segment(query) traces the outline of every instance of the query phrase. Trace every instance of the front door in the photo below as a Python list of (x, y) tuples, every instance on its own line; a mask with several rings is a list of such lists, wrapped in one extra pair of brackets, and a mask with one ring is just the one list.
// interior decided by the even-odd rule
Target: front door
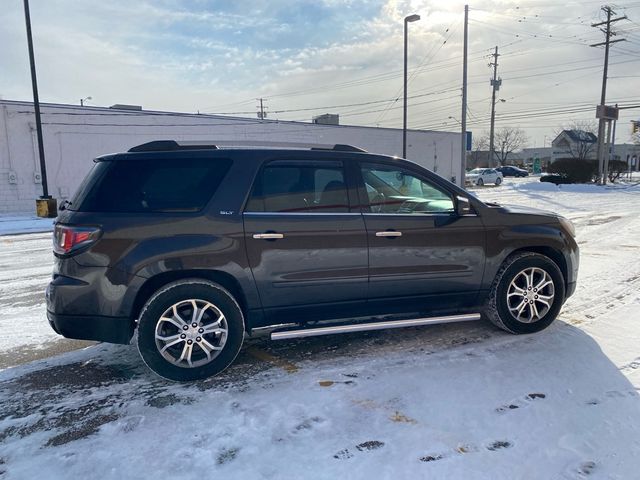
[(474, 214), (456, 215), (454, 195), (418, 169), (408, 164), (379, 162), (360, 164), (361, 182), (360, 195), (365, 197), (363, 203), (368, 204), (364, 216), (369, 246), (370, 283), (369, 288), (369, 303), (387, 306), (395, 302), (401, 311), (415, 308), (431, 310), (456, 308), (474, 304), (482, 279), (485, 261), (485, 233), (480, 218)]
[(367, 281), (367, 241), (363, 217), (359, 211), (352, 211), (343, 163), (336, 161), (281, 161), (268, 162), (259, 173), (243, 215), (248, 258), (267, 319), (279, 321), (303, 321), (330, 317), (363, 306), (366, 301)]

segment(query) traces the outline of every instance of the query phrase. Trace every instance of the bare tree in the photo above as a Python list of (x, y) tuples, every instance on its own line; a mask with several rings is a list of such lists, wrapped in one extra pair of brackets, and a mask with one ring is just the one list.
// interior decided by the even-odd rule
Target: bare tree
[(474, 137), (472, 141), (472, 150), (470, 155), (471, 165), (472, 167), (476, 168), (481, 160), (482, 152), (484, 151), (488, 151), (489, 145), (489, 139), (487, 134), (483, 135)]
[(495, 156), (501, 165), (505, 164), (510, 154), (526, 146), (528, 138), (524, 131), (519, 128), (509, 127), (505, 127), (495, 132), (494, 143)]
[(571, 130), (575, 132), (574, 138), (561, 146), (566, 149), (571, 158), (581, 160), (589, 159), (595, 151), (597, 147), (597, 132), (598, 128), (596, 122), (587, 120), (578, 120), (564, 126), (561, 130), (556, 132), (556, 137), (561, 134), (564, 130)]

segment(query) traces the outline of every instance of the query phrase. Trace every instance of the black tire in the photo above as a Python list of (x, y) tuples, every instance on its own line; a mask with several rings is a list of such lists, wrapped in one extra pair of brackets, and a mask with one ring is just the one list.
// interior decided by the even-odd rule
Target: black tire
[(495, 182), (495, 185), (498, 186), (502, 183), (502, 178), (498, 177)]
[(479, 178), (476, 183), (477, 186), (483, 186), (484, 183), (482, 178)]
[[(497, 273), (493, 283), (484, 313), (486, 318), (498, 327), (513, 334), (524, 334), (538, 332), (549, 326), (555, 319), (559, 313), (565, 298), (565, 282), (560, 268), (549, 258), (543, 255), (531, 252), (520, 252), (507, 258)], [(554, 284), (544, 287), (547, 294), (553, 288), (553, 298), (548, 309), (539, 319), (526, 323), (520, 320), (510, 311), (508, 301), (518, 301), (518, 294), (511, 292), (512, 296), (507, 298), (510, 286), (517, 276), (522, 274), (526, 269), (533, 269), (546, 272)], [(531, 314), (531, 308), (526, 304), (527, 313)], [(534, 300), (537, 309), (541, 300)], [(523, 294), (522, 302), (527, 303)], [(529, 295), (533, 295), (530, 291)]]
[[(245, 326), (242, 310), (231, 293), (220, 285), (203, 279), (184, 279), (169, 284), (161, 288), (148, 300), (140, 315), (137, 340), (138, 349), (144, 362), (153, 372), (166, 379), (177, 381), (191, 381), (206, 378), (220, 373), (234, 361), (240, 350), (244, 339)], [(193, 317), (185, 322), (187, 327), (184, 332), (174, 322), (161, 319), (174, 305), (178, 305), (177, 312), (170, 317), (176, 321), (175, 315), (183, 321), (189, 313), (189, 305), (193, 303), (192, 299), (197, 302), (190, 310), (192, 314), (202, 312), (199, 323), (193, 322)], [(188, 336), (186, 340), (176, 340), (177, 344), (168, 347), (163, 355), (160, 351), (162, 346), (166, 347), (169, 342), (158, 345), (155, 334), (159, 328), (164, 335), (167, 328), (176, 330), (166, 333), (166, 338)], [(186, 360), (180, 360), (185, 353), (189, 340), (188, 361), (196, 360), (192, 363), (207, 362), (201, 365), (190, 366), (185, 364)], [(206, 332), (204, 328), (220, 330), (215, 332)], [(178, 363), (173, 363), (164, 356), (173, 358)], [(174, 358), (178, 353), (182, 353), (178, 359)], [(208, 347), (222, 348), (217, 350)]]

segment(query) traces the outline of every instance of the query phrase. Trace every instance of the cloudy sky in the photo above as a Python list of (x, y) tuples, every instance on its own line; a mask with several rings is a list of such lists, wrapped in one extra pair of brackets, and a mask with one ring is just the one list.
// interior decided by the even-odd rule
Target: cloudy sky
[[(184, 0), (30, 0), (41, 101), (77, 104), (82, 97), (92, 96), (91, 105), (108, 106), (114, 103), (140, 104), (146, 109), (230, 114), (255, 117), (257, 97), (264, 97), (270, 119), (307, 120), (320, 113), (339, 113), (343, 124), (394, 127), (402, 126), (402, 59), (403, 17), (417, 12), (423, 19), (410, 25), (409, 127), (449, 131), (459, 129), (464, 1), (398, 0)], [(497, 126), (520, 126), (529, 134), (531, 146), (548, 145), (558, 128), (576, 121), (592, 121), (600, 95), (604, 49), (588, 47), (604, 39), (604, 34), (589, 25), (604, 18), (600, 1), (540, 1), (480, 0), (470, 3), (469, 86), (469, 128), (476, 136), (488, 130), (491, 98), (489, 54), (499, 46), (499, 74), (503, 81), (497, 108)], [(630, 18), (616, 23), (617, 37), (628, 39), (612, 47), (607, 102), (640, 106), (640, 1), (625, 1), (614, 5), (616, 12)], [(0, 12), (0, 97), (11, 100), (31, 100), (31, 92), (22, 0), (3, 0)], [(631, 120), (640, 117), (640, 108), (622, 113), (616, 141), (629, 141)]]

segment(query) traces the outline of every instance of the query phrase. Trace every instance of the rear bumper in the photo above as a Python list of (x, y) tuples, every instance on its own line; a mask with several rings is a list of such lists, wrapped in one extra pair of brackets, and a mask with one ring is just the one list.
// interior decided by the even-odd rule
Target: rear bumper
[[(67, 259), (58, 263), (53, 279), (46, 289), (47, 316), (51, 327), (58, 333), (66, 338), (99, 341), (122, 344), (128, 344), (133, 334), (135, 323), (131, 315), (130, 303), (127, 303), (126, 294), (137, 292), (131, 286), (133, 282), (124, 283), (122, 278), (117, 277), (120, 271), (99, 267), (81, 267), (72, 259)], [(60, 267), (64, 267), (64, 274), (60, 274)]]
[(131, 338), (134, 330), (134, 325), (130, 318), (124, 317), (87, 316), (73, 315), (62, 315), (47, 311), (47, 315), (49, 323), (55, 332), (67, 338), (75, 339), (99, 341), (120, 344), (129, 344)]

